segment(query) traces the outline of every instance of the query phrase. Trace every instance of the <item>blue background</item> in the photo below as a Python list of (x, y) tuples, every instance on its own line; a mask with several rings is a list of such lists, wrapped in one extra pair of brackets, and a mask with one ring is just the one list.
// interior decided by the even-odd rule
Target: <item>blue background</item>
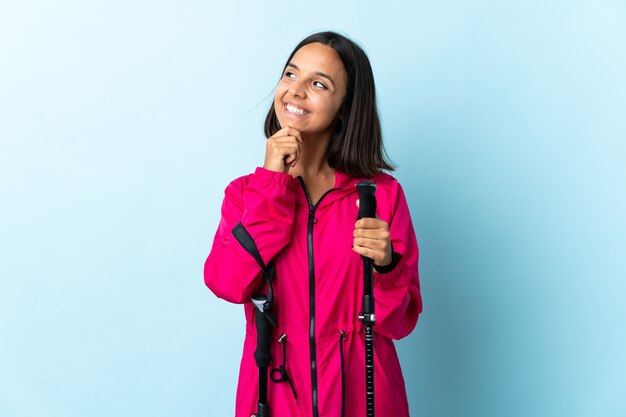
[(399, 168), (394, 174), (405, 187), (421, 251), (420, 265), (424, 310), (414, 333), (397, 343), (413, 416), (435, 417), (626, 416), (626, 276), (625, 272), (626, 4), (622, 1), (541, 1), (333, 2), (69, 1), (3, 0), (0, 9), (0, 416), (231, 416), (243, 335), (242, 308), (217, 299), (203, 286), (202, 267), (218, 223), (223, 191), (228, 182), (264, 163), (263, 120), (285, 60), (298, 41), (317, 30), (338, 30), (360, 43), (369, 55), (376, 78), (379, 108), (388, 152)]

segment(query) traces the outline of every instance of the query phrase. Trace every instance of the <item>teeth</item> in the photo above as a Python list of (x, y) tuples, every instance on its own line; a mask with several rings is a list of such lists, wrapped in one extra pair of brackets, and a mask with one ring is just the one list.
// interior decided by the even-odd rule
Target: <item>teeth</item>
[(297, 108), (287, 103), (286, 108), (290, 113), (293, 113), (299, 115), (304, 115), (309, 113), (305, 111)]

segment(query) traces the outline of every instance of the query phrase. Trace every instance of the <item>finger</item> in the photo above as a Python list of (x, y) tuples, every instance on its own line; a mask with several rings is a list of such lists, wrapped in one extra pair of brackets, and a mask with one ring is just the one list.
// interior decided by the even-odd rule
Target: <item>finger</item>
[(299, 142), (303, 142), (301, 132), (298, 130), (289, 126), (282, 128), (275, 133), (270, 137), (269, 136), (268, 140), (276, 141), (279, 138), (283, 138), (287, 137), (292, 136)]
[(370, 239), (385, 240), (389, 240), (390, 234), (388, 230), (382, 229), (355, 229), (353, 233), (353, 238), (357, 238), (361, 237)]
[(300, 131), (288, 125), (285, 133), (290, 136), (294, 136), (298, 138), (299, 138), (300, 141), (302, 141), (302, 135)]
[(365, 247), (357, 246), (359, 245), (354, 245), (352, 249), (353, 249), (353, 251), (359, 254), (369, 258), (375, 261), (377, 261), (380, 257), (380, 255), (377, 255), (377, 252)]
[(291, 133), (288, 135), (283, 137), (290, 139), (290, 140), (294, 140), (298, 142), (303, 143), (302, 137), (298, 134)]
[(297, 150), (296, 150), (289, 152), (289, 151), (284, 153), (283, 159), (284, 159), (286, 164), (295, 164), (299, 158), (299, 154)]
[(368, 248), (372, 250), (379, 251), (383, 254), (388, 243), (384, 240), (364, 237), (355, 237), (353, 240), (354, 245)]
[(277, 144), (288, 143), (298, 142), (302, 143), (302, 141), (300, 137), (292, 135), (286, 135), (282, 136), (276, 136), (269, 139), (268, 138), (269, 143)]
[(357, 220), (355, 224), (355, 228), (364, 228), (368, 229), (385, 228), (389, 228), (388, 223), (378, 218), (362, 218)]
[(293, 127), (288, 125), (288, 126), (283, 127), (274, 133), (272, 136), (282, 136), (292, 134), (292, 133), (300, 137), (301, 133), (298, 129), (297, 129)]
[(287, 133), (287, 131), (288, 127), (283, 127), (277, 131), (272, 135), (267, 138), (270, 139), (274, 139), (277, 137), (285, 136)]
[(280, 149), (281, 158), (283, 158), (284, 159), (286, 164), (295, 164), (300, 158), (300, 148), (292, 146), (285, 146)]
[(274, 151), (280, 153), (285, 154), (297, 152), (299, 153), (301, 148), (300, 148), (299, 144), (292, 142), (282, 142), (284, 143), (279, 143), (272, 147)]

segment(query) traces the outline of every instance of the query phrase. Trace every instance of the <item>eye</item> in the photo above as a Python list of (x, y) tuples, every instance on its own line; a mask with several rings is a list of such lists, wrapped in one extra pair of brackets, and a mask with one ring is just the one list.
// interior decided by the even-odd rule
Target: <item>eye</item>
[(289, 71), (286, 71), (284, 74), (284, 76), (291, 78), (293, 78), (289, 76), (291, 75), (289, 74), (292, 74), (293, 76), (293, 72)]
[(320, 85), (323, 89), (327, 89), (327, 88), (324, 84), (319, 81), (315, 81), (314, 84), (316, 83)]

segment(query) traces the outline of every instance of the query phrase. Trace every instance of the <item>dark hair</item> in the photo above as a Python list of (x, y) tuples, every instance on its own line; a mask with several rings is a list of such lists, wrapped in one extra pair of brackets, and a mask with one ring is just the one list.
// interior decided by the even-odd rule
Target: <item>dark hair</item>
[[(318, 42), (334, 49), (340, 57), (345, 68), (347, 79), (346, 94), (343, 102), (339, 110), (340, 118), (337, 122), (328, 146), (327, 157), (330, 166), (357, 177), (371, 177), (385, 170), (393, 171), (394, 167), (388, 160), (382, 141), (381, 129), (376, 104), (374, 77), (369, 60), (363, 49), (354, 42), (339, 34), (331, 31), (326, 31), (313, 34), (307, 37), (296, 46), (287, 60), (283, 69), (283, 73), (297, 51), (302, 47), (308, 44)], [(281, 128), (272, 103), (265, 119), (264, 132), (268, 139)]]

